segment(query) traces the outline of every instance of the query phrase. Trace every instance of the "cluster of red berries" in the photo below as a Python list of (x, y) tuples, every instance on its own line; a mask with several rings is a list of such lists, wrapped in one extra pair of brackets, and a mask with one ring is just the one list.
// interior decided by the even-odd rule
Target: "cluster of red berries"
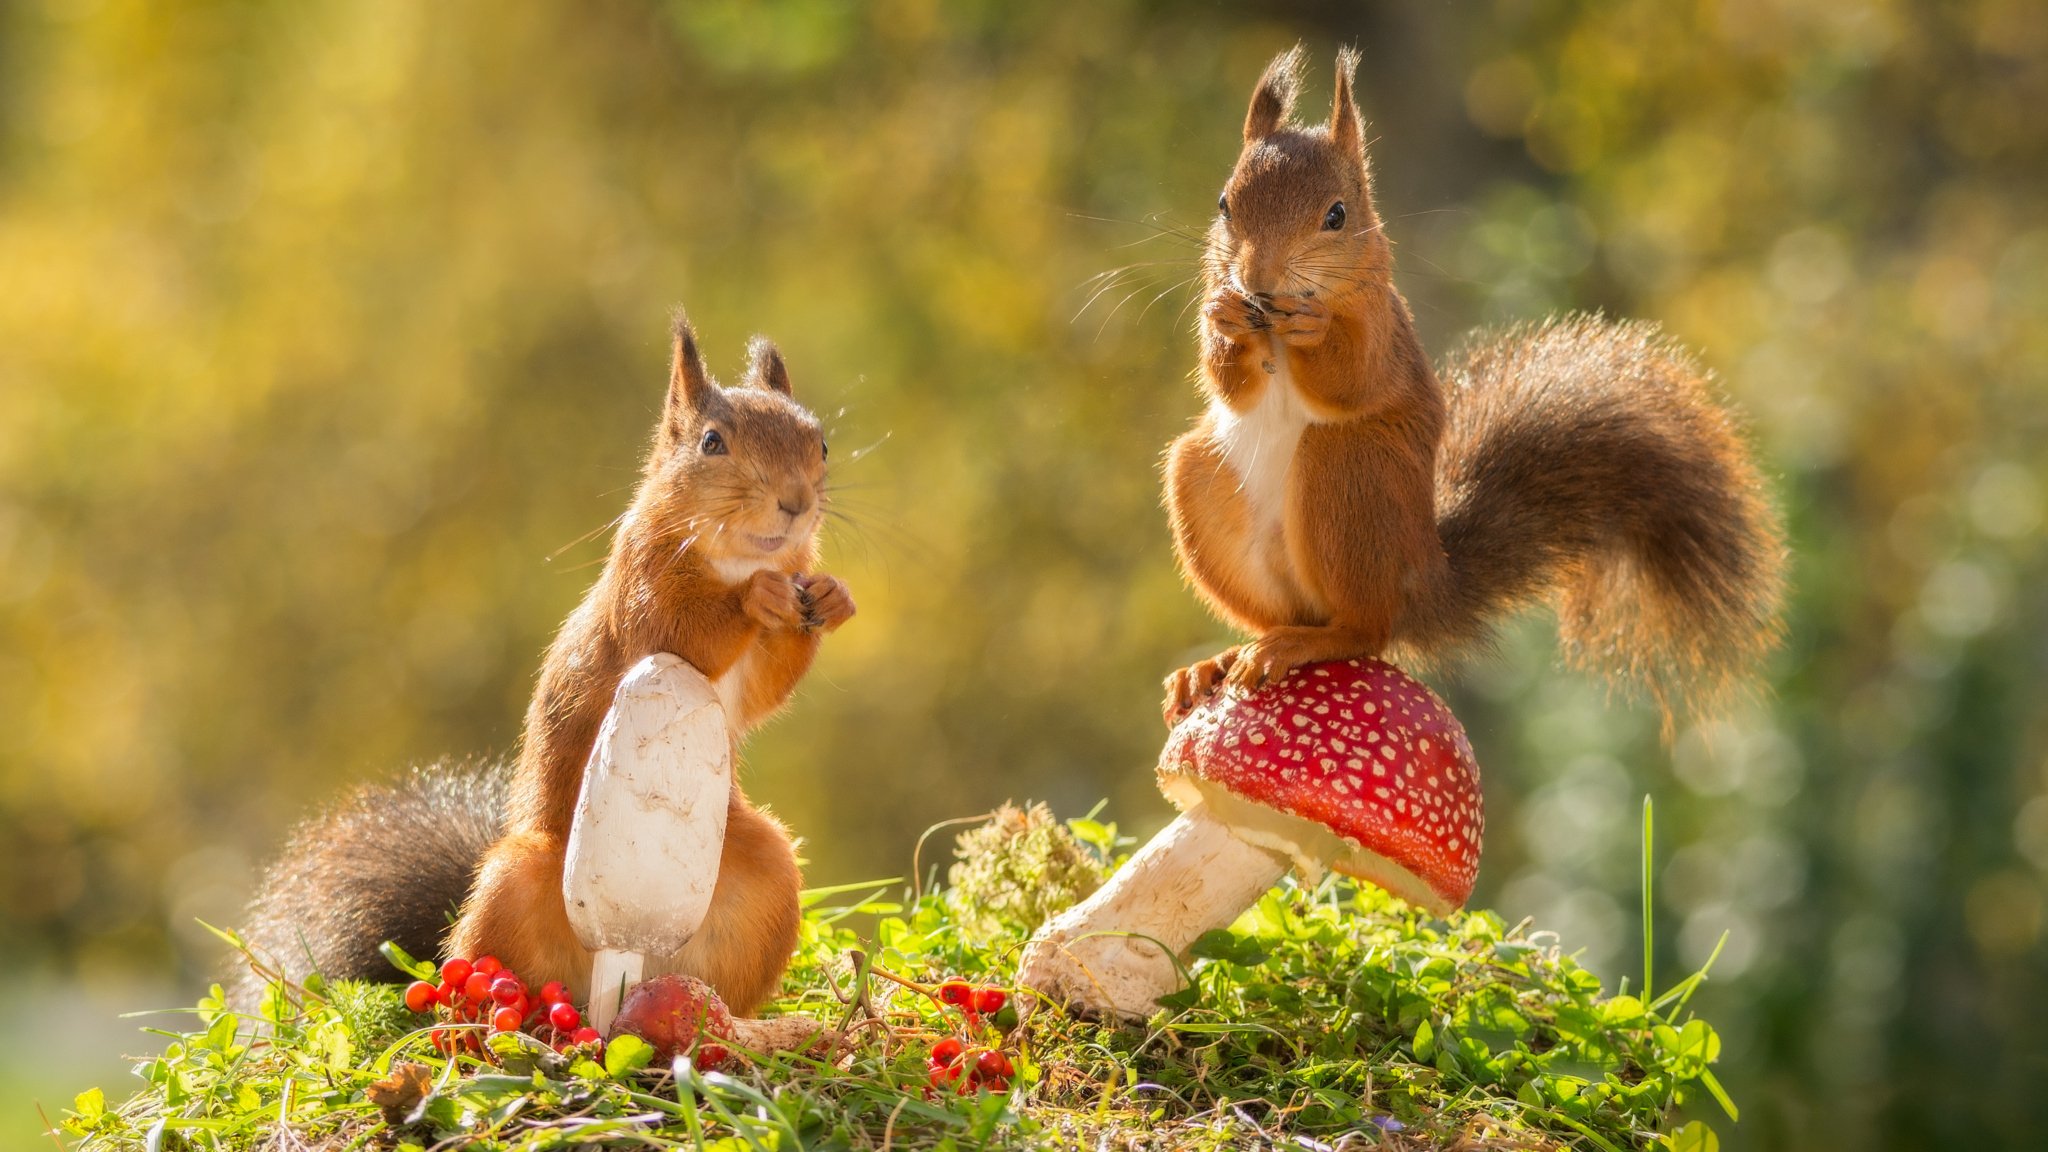
[[(951, 1085), (962, 1094), (981, 1089), (999, 1093), (1008, 1091), (1010, 1078), (1015, 1074), (1013, 1064), (1002, 1051), (991, 1048), (971, 1050), (955, 1037), (944, 1037), (933, 1044), (927, 1062), (929, 1084), (935, 1090)], [(971, 1061), (967, 1059), (970, 1050), (973, 1054)]]
[[(933, 1092), (950, 1086), (957, 1092), (963, 1094), (983, 1089), (993, 1092), (1006, 1092), (1015, 1073), (1010, 1058), (996, 1047), (972, 1046), (958, 1037), (948, 1036), (935, 1041), (929, 1052), (927, 1062), (929, 1086)], [(961, 1010), (969, 1030), (977, 1029), (985, 1017), (992, 1017), (1003, 1010), (1009, 998), (1001, 988), (972, 985), (962, 980), (949, 980), (937, 986), (936, 997), (942, 1004)]]
[[(601, 1041), (600, 1033), (584, 1024), (565, 987), (560, 981), (548, 981), (536, 993), (493, 956), (449, 959), (439, 970), (439, 985), (420, 979), (407, 987), (404, 998), (408, 1009), (418, 1014), (432, 1011), (449, 1023), (488, 1023), (493, 1032), (524, 1031), (547, 1040), (557, 1050)], [(431, 1035), (435, 1047), (447, 1054), (463, 1046), (473, 1052), (482, 1051), (482, 1036), (475, 1030), (436, 1029)]]
[(972, 1020), (984, 1016), (993, 1016), (1007, 1004), (1007, 995), (1002, 989), (988, 986), (976, 986), (962, 980), (950, 980), (938, 985), (937, 996), (942, 1003), (959, 1008)]

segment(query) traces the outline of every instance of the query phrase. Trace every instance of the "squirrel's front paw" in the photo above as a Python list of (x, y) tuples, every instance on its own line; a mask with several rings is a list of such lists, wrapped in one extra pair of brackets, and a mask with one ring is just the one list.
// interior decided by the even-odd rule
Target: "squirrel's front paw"
[(743, 598), (743, 607), (748, 617), (765, 628), (781, 628), (798, 629), (805, 626), (805, 611), (801, 590), (789, 574), (774, 569), (764, 569), (753, 573)]
[(1220, 291), (1205, 303), (1202, 310), (1203, 318), (1217, 334), (1232, 342), (1242, 342), (1255, 333), (1270, 329), (1270, 318), (1260, 305), (1245, 295), (1229, 291)]
[(1289, 346), (1306, 347), (1321, 343), (1327, 334), (1330, 317), (1328, 306), (1310, 295), (1278, 297), (1270, 308), (1271, 331)]
[(1238, 650), (1233, 648), (1191, 666), (1177, 670), (1165, 679), (1162, 715), (1170, 730), (1189, 714), (1196, 705), (1214, 695), (1238, 657)]
[(1239, 651), (1238, 658), (1228, 672), (1227, 681), (1232, 688), (1241, 692), (1249, 693), (1282, 679), (1292, 668), (1306, 661), (1297, 653), (1289, 651), (1290, 645), (1267, 638), (1243, 646)]
[(808, 607), (804, 626), (809, 630), (830, 633), (856, 614), (856, 606), (846, 585), (834, 576), (820, 574), (796, 578), (800, 592)]

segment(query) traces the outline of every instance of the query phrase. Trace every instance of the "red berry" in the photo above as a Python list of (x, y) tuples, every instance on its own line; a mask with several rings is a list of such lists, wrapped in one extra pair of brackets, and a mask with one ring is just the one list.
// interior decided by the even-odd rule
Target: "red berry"
[(561, 981), (549, 981), (541, 987), (539, 997), (543, 1004), (551, 1004), (569, 1003), (571, 998), (565, 986)]
[(481, 971), (473, 971), (463, 985), (463, 994), (471, 1000), (480, 1002), (490, 999), (492, 979), (490, 975)]
[(975, 991), (973, 1001), (974, 1008), (978, 1013), (991, 1015), (1000, 1011), (1007, 1002), (1006, 993), (999, 988), (985, 987)]
[(963, 1045), (957, 1038), (948, 1037), (935, 1042), (931, 1049), (929, 1059), (936, 1064), (949, 1066), (957, 1062), (963, 1054)]
[(467, 979), (474, 967), (466, 958), (451, 958), (442, 965), (439, 974), (444, 982), (460, 987)]
[(730, 1057), (730, 1051), (722, 1044), (706, 1042), (699, 1045), (694, 1063), (698, 1069), (705, 1071), (714, 1071), (726, 1064)]
[(549, 1024), (559, 1031), (566, 1033), (573, 1033), (581, 1027), (581, 1015), (572, 1004), (557, 1002), (548, 1010), (547, 1016)]
[(503, 970), (503, 964), (494, 956), (487, 955), (472, 961), (472, 971), (482, 973), (488, 976), (495, 976)]
[(494, 1031), (501, 1032), (514, 1032), (518, 1031), (523, 1021), (523, 1016), (513, 1007), (501, 1007), (494, 1014), (492, 1018), (492, 1026)]
[(455, 999), (461, 992), (461, 985), (444, 980), (436, 989), (436, 998), (438, 1002), (452, 1005)]
[(928, 1062), (928, 1081), (934, 1087), (953, 1082), (961, 1076), (962, 1068), (956, 1064), (945, 1064), (934, 1060)]
[(452, 1043), (448, 1030), (436, 1028), (430, 1034), (430, 1042), (435, 1049), (445, 1055), (452, 1051)]
[(967, 982), (959, 980), (950, 980), (941, 984), (938, 990), (938, 997), (944, 1003), (965, 1008), (972, 1004), (972, 988)]
[(991, 1079), (1008, 1078), (1013, 1074), (1014, 1070), (1010, 1061), (1002, 1052), (992, 1050), (981, 1053), (975, 1060), (975, 1072), (978, 1077)]
[(515, 1004), (524, 994), (524, 989), (516, 979), (500, 975), (489, 984), (489, 991), (491, 998), (501, 1005), (509, 1006)]
[(404, 1000), (407, 1009), (415, 1013), (424, 1013), (433, 1005), (436, 995), (435, 986), (424, 981), (415, 981), (405, 989)]
[(599, 1041), (601, 1037), (597, 1030), (587, 1026), (576, 1028), (569, 1037), (573, 1043), (580, 1045)]

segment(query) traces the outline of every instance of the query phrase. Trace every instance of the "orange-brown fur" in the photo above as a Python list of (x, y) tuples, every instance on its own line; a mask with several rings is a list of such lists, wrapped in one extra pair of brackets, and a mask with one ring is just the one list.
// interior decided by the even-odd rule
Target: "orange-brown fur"
[[(619, 528), (603, 575), (562, 627), (547, 656), (527, 715), (504, 835), (489, 849), (447, 946), (451, 955), (493, 955), (532, 980), (561, 979), (582, 996), (591, 961), (568, 924), (561, 888), (565, 847), (587, 757), (624, 671), (652, 652), (674, 652), (713, 681), (739, 674), (734, 739), (781, 707), (809, 667), (821, 637), (853, 614), (853, 601), (837, 579), (810, 575), (825, 491), (826, 453), (818, 423), (789, 396), (788, 376), (773, 346), (756, 341), (746, 387), (721, 390), (704, 370), (692, 331), (679, 316), (668, 397), (642, 483)], [(718, 881), (706, 922), (678, 959), (678, 966), (709, 981), (736, 1012), (748, 1013), (772, 992), (796, 942), (800, 880), (790, 837), (779, 823), (750, 805), (735, 781)], [(707, 455), (704, 438), (715, 431), (726, 451)]]
[[(367, 981), (404, 978), (378, 951), (389, 940), (412, 954), (494, 954), (531, 980), (560, 979), (581, 990), (590, 964), (567, 922), (561, 894), (564, 842), (594, 737), (624, 671), (650, 652), (679, 654), (717, 683), (735, 739), (781, 706), (810, 663), (820, 638), (855, 612), (847, 589), (831, 576), (811, 574), (818, 517), (826, 495), (825, 447), (816, 420), (790, 398), (787, 372), (771, 344), (755, 341), (746, 387), (721, 390), (704, 370), (690, 328), (678, 317), (668, 397), (643, 477), (598, 580), (558, 633), (539, 678), (514, 767), (440, 764), (359, 788), (297, 829), (265, 874), (245, 922), (248, 942), (295, 981), (312, 972)], [(718, 877), (707, 919), (679, 956), (649, 961), (703, 976), (741, 1013), (772, 993), (796, 938), (800, 881), (791, 840), (779, 823), (751, 806), (735, 783)], [(245, 972), (232, 981), (234, 1002), (253, 1006), (263, 983)], [(716, 430), (723, 453), (707, 453), (706, 432)], [(461, 906), (451, 939), (447, 923)]]
[(1752, 462), (1699, 371), (1646, 328), (1578, 318), (1510, 334), (1467, 355), (1445, 390), (1418, 341), (1407, 305), (1392, 283), (1393, 254), (1374, 206), (1361, 120), (1350, 87), (1355, 55), (1340, 55), (1333, 115), (1325, 126), (1289, 125), (1301, 61), (1299, 48), (1275, 60), (1256, 86), (1242, 146), (1208, 238), (1198, 351), (1207, 411), (1167, 451), (1164, 494), (1184, 575), (1218, 615), (1255, 638), (1167, 678), (1164, 711), (1169, 725), (1225, 682), (1251, 689), (1304, 662), (1384, 654), (1391, 646), (1430, 661), (1482, 640), (1492, 620), (1539, 593), (1556, 598), (1567, 649), (1579, 660), (1649, 689), (1665, 705), (1687, 689), (1711, 699), (1775, 638), (1783, 544)]

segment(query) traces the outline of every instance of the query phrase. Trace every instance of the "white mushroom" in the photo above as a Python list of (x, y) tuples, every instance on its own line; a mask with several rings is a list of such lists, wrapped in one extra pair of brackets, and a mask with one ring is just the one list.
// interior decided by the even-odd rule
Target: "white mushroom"
[(582, 944), (593, 951), (590, 1011), (592, 1027), (606, 1033), (627, 989), (641, 980), (646, 956), (672, 957), (691, 939), (705, 917), (718, 876), (732, 779), (731, 738), (716, 689), (698, 670), (672, 654), (658, 653), (639, 661), (621, 681), (588, 760), (567, 847), (563, 892), (570, 922)]

